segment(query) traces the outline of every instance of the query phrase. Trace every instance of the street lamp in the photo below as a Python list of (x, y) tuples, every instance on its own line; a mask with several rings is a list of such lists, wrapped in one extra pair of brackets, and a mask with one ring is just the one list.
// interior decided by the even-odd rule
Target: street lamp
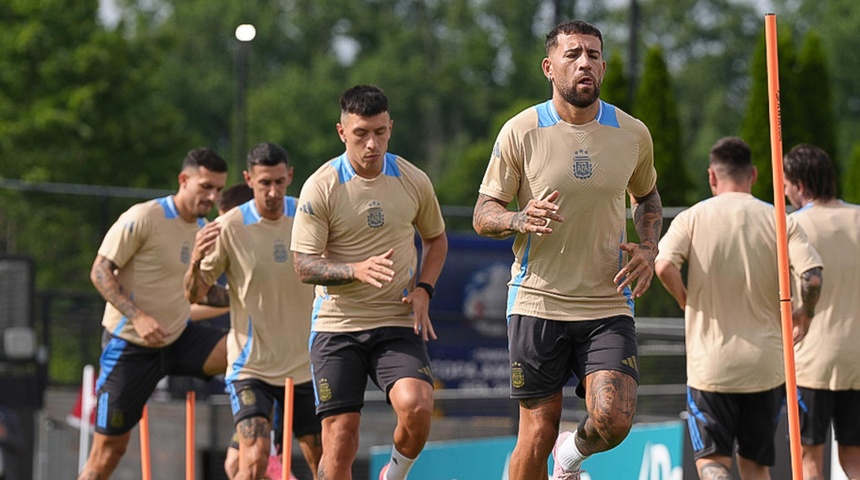
[(239, 166), (237, 178), (241, 181), (241, 173), (245, 168), (247, 126), (246, 115), (246, 95), (248, 79), (248, 61), (250, 50), (250, 42), (256, 37), (256, 30), (253, 24), (240, 24), (235, 31), (235, 36), (239, 43), (234, 59), (235, 91), (235, 117), (234, 154)]

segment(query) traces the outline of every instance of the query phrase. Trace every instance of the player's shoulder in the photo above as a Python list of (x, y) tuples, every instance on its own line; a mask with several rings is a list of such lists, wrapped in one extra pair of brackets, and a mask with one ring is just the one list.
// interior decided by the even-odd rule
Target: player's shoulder
[(646, 124), (629, 113), (614, 105), (601, 100), (601, 110), (599, 115), (601, 123), (608, 124), (612, 124), (623, 131), (627, 131), (637, 136), (645, 136), (650, 137), (650, 132)]
[(135, 204), (130, 207), (123, 213), (121, 218), (142, 220), (146, 219), (153, 220), (164, 218), (168, 219), (178, 217), (178, 213), (172, 196), (153, 199)]

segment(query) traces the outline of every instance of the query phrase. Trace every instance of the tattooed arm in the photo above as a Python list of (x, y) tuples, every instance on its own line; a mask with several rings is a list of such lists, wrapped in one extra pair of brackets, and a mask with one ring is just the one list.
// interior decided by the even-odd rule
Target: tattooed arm
[(186, 298), (192, 303), (197, 303), (217, 307), (224, 307), (229, 305), (229, 294), (223, 286), (206, 282), (201, 274), (200, 265), (204, 257), (213, 251), (217, 239), (222, 229), (217, 222), (211, 222), (197, 232), (194, 246), (192, 251), (190, 267), (186, 272), (183, 282)]
[(358, 281), (372, 285), (379, 288), (393, 279), (394, 271), (390, 267), (394, 265), (391, 257), (393, 253), (393, 248), (380, 255), (370, 257), (362, 262), (350, 263), (336, 262), (318, 255), (294, 252), (294, 264), (295, 270), (300, 280), (305, 283), (328, 286), (349, 284), (354, 281)]
[(802, 340), (807, 333), (812, 319), (815, 313), (815, 308), (819, 299), (820, 295), (823, 278), (822, 267), (815, 267), (803, 272), (801, 279), (801, 306), (792, 312), (793, 322), (793, 339), (795, 344)]
[(621, 245), (621, 249), (631, 255), (628, 263), (620, 269), (614, 280), (618, 286), (616, 290), (620, 292), (636, 283), (632, 293), (634, 298), (641, 297), (649, 287), (654, 275), (654, 261), (658, 253), (657, 244), (662, 228), (662, 206), (660, 196), (655, 186), (650, 192), (641, 197), (631, 196), (631, 208), (633, 215), (634, 226), (640, 239), (640, 243), (627, 243)]
[(559, 198), (559, 192), (555, 190), (542, 200), (532, 198), (521, 211), (511, 211), (506, 208), (506, 202), (483, 194), (479, 195), (473, 214), (473, 228), (480, 235), (498, 239), (502, 239), (518, 233), (526, 233), (549, 234), (554, 230), (549, 227), (550, 221), (563, 222), (563, 217), (558, 214), (558, 205), (554, 203)]
[(90, 277), (94, 286), (104, 299), (115, 307), (131, 324), (137, 333), (148, 346), (160, 346), (168, 335), (167, 331), (159, 324), (157, 320), (141, 310), (136, 306), (129, 295), (118, 281), (115, 273), (117, 266), (110, 260), (98, 254), (91, 269)]

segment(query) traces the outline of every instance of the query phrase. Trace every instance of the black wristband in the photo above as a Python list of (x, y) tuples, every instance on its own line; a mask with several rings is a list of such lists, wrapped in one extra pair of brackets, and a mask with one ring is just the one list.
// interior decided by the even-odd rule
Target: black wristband
[(426, 291), (430, 299), (431, 298), (432, 299), (434, 295), (435, 289), (433, 286), (425, 282), (420, 282), (416, 284), (416, 288), (420, 288)]

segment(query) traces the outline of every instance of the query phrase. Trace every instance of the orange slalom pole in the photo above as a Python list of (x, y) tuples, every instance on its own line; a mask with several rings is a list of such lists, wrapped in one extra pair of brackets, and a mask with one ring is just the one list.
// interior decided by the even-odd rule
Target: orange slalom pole
[(150, 447), (150, 434), (149, 429), (148, 406), (144, 405), (141, 419), (139, 423), (140, 443), (141, 468), (142, 480), (151, 480)]
[(282, 479), (286, 480), (290, 478), (291, 467), (292, 449), (294, 397), (294, 386), (292, 378), (288, 377), (285, 380), (284, 411), (283, 422), (284, 423), (282, 443)]
[(772, 12), (765, 16), (765, 24), (770, 130), (774, 198), (777, 244), (779, 283), (779, 295), (782, 330), (784, 363), (786, 382), (788, 424), (792, 471), (792, 478), (802, 480), (802, 455), (800, 443), (800, 435), (798, 401), (793, 339), (793, 327), (786, 225), (786, 215), (783, 170), (778, 63), (776, 17)]
[(186, 466), (186, 480), (195, 480), (195, 416), (196, 394), (193, 390), (186, 393), (186, 446), (185, 450)]

